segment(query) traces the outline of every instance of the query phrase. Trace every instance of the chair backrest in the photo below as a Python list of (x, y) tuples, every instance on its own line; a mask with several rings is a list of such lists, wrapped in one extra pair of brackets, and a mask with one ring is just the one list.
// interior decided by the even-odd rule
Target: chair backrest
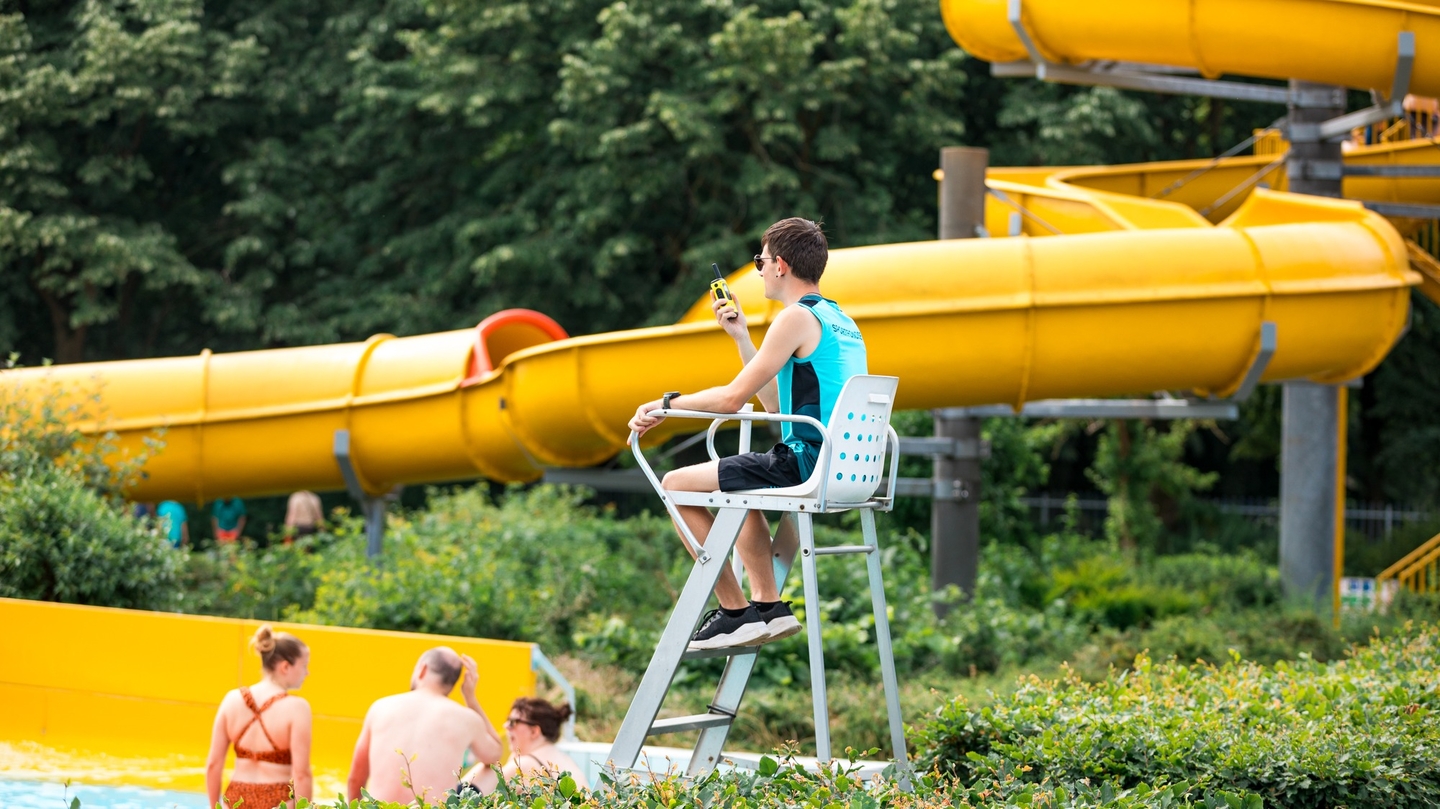
[(835, 504), (864, 502), (873, 496), (880, 484), (887, 444), (889, 424), (899, 378), (891, 376), (857, 375), (851, 377), (842, 388), (828, 422), (827, 452), (829, 459), (826, 475), (825, 502)]

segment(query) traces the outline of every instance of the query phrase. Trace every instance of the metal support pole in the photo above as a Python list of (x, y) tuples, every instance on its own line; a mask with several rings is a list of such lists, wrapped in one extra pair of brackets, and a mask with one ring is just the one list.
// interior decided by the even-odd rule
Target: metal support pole
[[(935, 455), (931, 528), (932, 591), (939, 592), (954, 584), (967, 595), (973, 592), (977, 575), (979, 546), (980, 452), (969, 453), (950, 452)], [(950, 147), (941, 150), (939, 239), (984, 237), (985, 176), (988, 165), (988, 149)], [(935, 410), (935, 437), (956, 440), (955, 445), (980, 446), (980, 419), (973, 416), (956, 416)], [(934, 608), (938, 617), (944, 617), (949, 607), (938, 602)]]
[(397, 499), (401, 490), (399, 486), (385, 496), (371, 496), (365, 491), (354, 463), (349, 431), (344, 429), (334, 432), (333, 453), (349, 493), (358, 505), (366, 526), (367, 546), (367, 558), (377, 559), (382, 553), (387, 502)]
[[(1280, 570), (1286, 595), (1312, 603), (1322, 612), (1330, 607), (1334, 581), (1337, 501), (1341, 502), (1336, 482), (1344, 477), (1340, 469), (1338, 425), (1340, 395), (1336, 386), (1291, 381), (1283, 385), (1280, 520)], [(1290, 147), (1287, 172), (1290, 192), (1340, 198), (1341, 178), (1307, 170), (1310, 165), (1341, 162), (1341, 143), (1322, 141), (1315, 125), (1342, 115), (1345, 110), (1345, 88), (1292, 80), (1289, 114)]]
[(1280, 515), (1280, 571), (1286, 596), (1313, 604), (1323, 612), (1330, 604), (1333, 586), (1337, 504), (1336, 483), (1338, 476), (1338, 411), (1340, 396), (1337, 386), (1292, 381), (1283, 386)]

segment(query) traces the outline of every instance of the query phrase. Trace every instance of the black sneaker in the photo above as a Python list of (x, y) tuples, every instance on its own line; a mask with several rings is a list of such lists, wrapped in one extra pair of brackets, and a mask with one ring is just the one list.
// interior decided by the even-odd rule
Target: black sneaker
[(688, 651), (694, 651), (752, 645), (757, 642), (766, 635), (766, 623), (759, 616), (753, 605), (749, 605), (740, 616), (732, 617), (719, 608), (710, 610), (703, 618), (688, 647)]
[(760, 619), (765, 622), (765, 633), (759, 640), (752, 642), (756, 645), (786, 638), (798, 633), (802, 627), (799, 621), (794, 616), (789, 606), (789, 602), (780, 601), (770, 605), (762, 606), (754, 605)]

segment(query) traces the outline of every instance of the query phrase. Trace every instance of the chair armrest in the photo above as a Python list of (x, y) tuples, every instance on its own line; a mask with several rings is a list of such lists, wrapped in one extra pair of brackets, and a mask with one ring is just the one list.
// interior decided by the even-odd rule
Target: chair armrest
[(889, 509), (893, 509), (898, 478), (900, 457), (899, 450), (899, 435), (893, 427), (887, 423), (887, 431), (890, 443), (890, 473), (886, 499), (889, 505)]
[(823, 423), (812, 417), (800, 415), (775, 414), (764, 412), (749, 412), (721, 413), (673, 409), (667, 410), (662, 409), (651, 412), (660, 414), (664, 417), (698, 419), (710, 419), (720, 422), (731, 420), (743, 421), (800, 422), (811, 424), (824, 436), (827, 429)]
[[(666, 417), (712, 420), (710, 438), (719, 424), (729, 420), (745, 421), (798, 422), (812, 424), (822, 434), (822, 467), (829, 456), (823, 451), (829, 439), (825, 425), (817, 419), (807, 416), (749, 412), (724, 413), (671, 409), (652, 411)], [(697, 541), (643, 454), (638, 434), (632, 430), (629, 439), (633, 454), (644, 474), (665, 505), (668, 512), (680, 530), (683, 537), (699, 560), (704, 561), (709, 559), (702, 544)], [(713, 442), (707, 442), (714, 459)]]

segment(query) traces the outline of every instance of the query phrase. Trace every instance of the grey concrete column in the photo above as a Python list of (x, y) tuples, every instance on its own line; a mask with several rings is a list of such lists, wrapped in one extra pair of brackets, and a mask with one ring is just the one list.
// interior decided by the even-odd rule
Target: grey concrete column
[[(935, 456), (931, 528), (932, 590), (938, 592), (954, 584), (967, 594), (973, 593), (977, 574), (979, 546), (980, 459), (977, 451), (969, 457), (945, 454)], [(988, 149), (949, 146), (941, 151), (941, 169), (939, 239), (972, 238), (984, 235), (985, 175), (988, 164)], [(935, 414), (935, 436), (959, 440), (970, 446), (979, 447), (980, 421), (977, 417), (950, 417), (937, 410)], [(943, 618), (948, 610), (944, 605), (936, 604), (936, 615)]]
[(1280, 520), (1280, 571), (1286, 595), (1297, 600), (1312, 600), (1321, 612), (1330, 611), (1333, 588), (1337, 465), (1339, 461), (1338, 443), (1339, 391), (1337, 387), (1304, 382), (1293, 382), (1283, 385)]
[[(932, 501), (932, 590), (938, 592), (954, 584), (967, 595), (973, 593), (978, 571), (980, 528), (979, 514), (981, 471), (979, 452), (973, 450), (955, 455), (936, 455), (934, 466), (934, 495)], [(976, 417), (944, 417), (936, 410), (935, 436), (957, 440), (957, 445), (979, 448), (981, 420)], [(948, 605), (935, 604), (936, 615), (943, 618), (948, 611)]]
[[(1302, 600), (1313, 600), (1318, 611), (1327, 612), (1332, 608), (1336, 498), (1342, 495), (1336, 491), (1338, 452), (1338, 388), (1305, 382), (1294, 382), (1283, 385), (1280, 521), (1280, 568), (1286, 596)], [(1325, 171), (1326, 164), (1337, 166), (1342, 157), (1340, 142), (1323, 142), (1306, 138), (1305, 124), (1316, 124), (1345, 113), (1345, 88), (1292, 81), (1289, 114), (1291, 149), (1287, 163), (1289, 191), (1337, 198), (1342, 195), (1338, 171)]]

